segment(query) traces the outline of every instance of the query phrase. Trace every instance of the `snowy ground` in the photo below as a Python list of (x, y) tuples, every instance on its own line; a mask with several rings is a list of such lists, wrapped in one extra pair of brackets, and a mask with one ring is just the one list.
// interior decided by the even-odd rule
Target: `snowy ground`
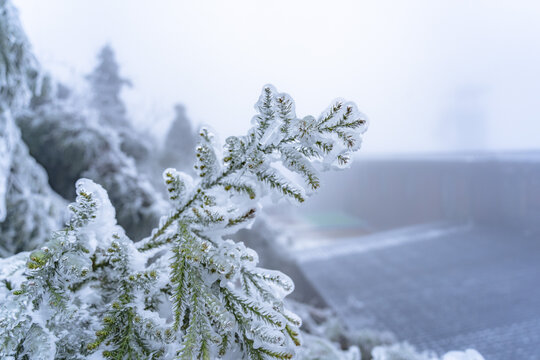
[[(292, 246), (307, 277), (320, 292), (326, 301), (340, 313), (344, 321), (353, 329), (368, 327), (393, 331), (401, 340), (407, 340), (421, 349), (431, 349), (440, 353), (454, 349), (476, 348), (488, 360), (518, 359), (524, 360), (540, 358), (540, 294), (538, 289), (540, 268), (540, 243), (534, 235), (518, 235), (507, 230), (439, 222), (372, 234), (362, 224), (357, 224), (355, 236), (354, 222), (347, 220), (332, 228), (326, 224), (309, 227), (307, 221), (293, 228), (295, 235)], [(306, 238), (313, 238), (318, 229), (318, 241), (310, 242)]]

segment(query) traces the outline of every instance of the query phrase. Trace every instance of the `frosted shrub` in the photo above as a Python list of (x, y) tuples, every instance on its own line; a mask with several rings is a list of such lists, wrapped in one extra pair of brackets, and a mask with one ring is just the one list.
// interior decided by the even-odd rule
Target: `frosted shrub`
[[(320, 186), (319, 171), (343, 168), (350, 162), (351, 153), (360, 147), (361, 135), (367, 128), (366, 120), (353, 103), (337, 102), (319, 117), (296, 118), (293, 100), (288, 95), (279, 93), (271, 86), (265, 86), (256, 107), (258, 113), (253, 119), (253, 126), (246, 136), (228, 138), (223, 149), (218, 146), (214, 137), (208, 130), (202, 129), (196, 152), (196, 178), (173, 169), (163, 172), (173, 211), (161, 218), (159, 225), (148, 238), (136, 243), (129, 239), (122, 228), (116, 224), (115, 213), (104, 188), (85, 178), (77, 181), (77, 201), (70, 205), (71, 219), (63, 230), (53, 233), (45, 246), (27, 255), (19, 255), (4, 263), (5, 267), (0, 273), (0, 356), (8, 359), (292, 359), (302, 342), (299, 330), (301, 319), (284, 307), (283, 300), (294, 288), (292, 281), (280, 272), (259, 268), (257, 254), (242, 243), (225, 240), (226, 236), (251, 225), (265, 196), (284, 197), (299, 203)], [(318, 340), (310, 341), (331, 352), (331, 346)], [(357, 358), (354, 348), (347, 358)]]
[(392, 345), (382, 346), (374, 348), (372, 352), (372, 359), (375, 360), (485, 360), (476, 350), (470, 349), (463, 351), (452, 351), (445, 354), (441, 357), (437, 357), (435, 354), (428, 352), (419, 352), (411, 345), (407, 343), (397, 343)]

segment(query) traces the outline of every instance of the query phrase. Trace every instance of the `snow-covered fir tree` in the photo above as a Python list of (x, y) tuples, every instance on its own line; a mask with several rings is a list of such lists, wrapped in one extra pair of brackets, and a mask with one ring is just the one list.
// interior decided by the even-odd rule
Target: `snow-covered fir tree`
[(164, 171), (164, 178), (173, 210), (162, 218), (159, 225), (148, 238), (138, 243), (132, 242), (116, 224), (114, 210), (104, 189), (90, 180), (80, 180), (77, 184), (77, 201), (70, 206), (71, 219), (64, 230), (54, 233), (44, 247), (31, 253), (25, 263), (21, 254), (3, 272), (5, 286), (0, 293), (0, 353), (9, 359), (149, 359), (277, 359), (306, 358), (301, 351), (300, 319), (284, 307), (283, 298), (295, 288), (292, 281), (280, 272), (259, 268), (257, 254), (240, 243), (226, 240), (226, 236), (250, 225), (261, 207), (261, 199), (266, 196), (283, 197), (299, 204), (320, 185), (319, 171), (346, 167), (353, 151), (359, 148), (362, 134), (368, 125), (353, 103), (336, 102), (318, 117), (297, 118), (292, 98), (267, 85), (256, 105), (257, 114), (253, 119), (253, 127), (246, 136), (228, 138), (223, 149), (216, 143), (214, 136), (205, 129), (201, 130), (196, 156), (196, 178), (171, 168)]
[(116, 130), (120, 137), (121, 149), (130, 156), (139, 161), (147, 159), (152, 145), (148, 138), (141, 135), (133, 128), (127, 116), (126, 108), (121, 98), (121, 92), (124, 87), (128, 86), (132, 86), (131, 81), (120, 76), (119, 66), (115, 57), (114, 51), (110, 45), (105, 45), (98, 54), (98, 64), (90, 74), (86, 77), (90, 85), (92, 95), (90, 105), (98, 111), (100, 122), (108, 127)]
[(161, 164), (165, 167), (173, 167), (183, 171), (191, 172), (192, 168), (192, 158), (195, 153), (196, 135), (194, 131), (190, 120), (187, 116), (185, 107), (181, 104), (177, 104), (174, 108), (175, 112), (175, 116), (165, 138), (164, 145), (161, 151)]
[(12, 114), (27, 105), (31, 95), (41, 80), (37, 68), (36, 62), (29, 48), (28, 42), (21, 28), (16, 11), (7, 0), (0, 0), (0, 257), (11, 255), (18, 252), (31, 249), (43, 243), (51, 231), (59, 226), (62, 220), (65, 206), (63, 200), (49, 188), (45, 171), (29, 154)]
[[(9, 1), (3, 0), (1, 4), (0, 40), (2, 56), (0, 60), (0, 106), (1, 110), (0, 119), (0, 210), (0, 251), (0, 256), (6, 256), (41, 245), (51, 231), (63, 223), (65, 202), (55, 191), (67, 199), (75, 199), (74, 185), (77, 179), (84, 177), (93, 179), (106, 187), (116, 208), (119, 222), (126, 230), (128, 234), (136, 239), (146, 236), (157, 223), (165, 205), (160, 195), (145, 178), (138, 172), (133, 160), (120, 149), (121, 138), (115, 128), (106, 127), (96, 121), (93, 113), (85, 110), (85, 102), (75, 96), (68, 99), (69, 90), (64, 86), (56, 86), (51, 78), (42, 74), (39, 64), (34, 57), (18, 19), (18, 14)], [(53, 192), (47, 182), (52, 186)]]
[(153, 187), (146, 177), (137, 170), (134, 160), (122, 151), (118, 134), (115, 130), (101, 125), (92, 112), (85, 111), (80, 99), (60, 100), (50, 81), (43, 81), (44, 87), (38, 100), (34, 97), (33, 106), (18, 112), (17, 123), (21, 130), (23, 138), (28, 145), (30, 152), (38, 162), (44, 166), (48, 173), (52, 187), (61, 195), (67, 199), (75, 199), (74, 184), (79, 178), (84, 177), (94, 180), (106, 188), (116, 209), (119, 223), (126, 230), (127, 234), (135, 239), (140, 239), (147, 235), (157, 223), (161, 214), (166, 206), (161, 196)]
[(60, 225), (64, 216), (65, 201), (52, 190), (48, 185), (46, 172), (29, 154), (27, 147), (21, 139), (20, 132), (16, 126), (9, 110), (0, 110), (0, 257), (12, 255), (21, 251), (30, 250), (44, 243), (50, 232)]

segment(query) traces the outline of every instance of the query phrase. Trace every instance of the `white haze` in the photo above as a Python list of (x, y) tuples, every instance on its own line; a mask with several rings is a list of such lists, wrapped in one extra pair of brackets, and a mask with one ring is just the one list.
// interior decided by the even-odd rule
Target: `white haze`
[(540, 147), (540, 3), (534, 1), (460, 0), (361, 1), (357, 0), (308, 1), (206, 0), (193, 1), (91, 0), (14, 0), (20, 10), (23, 23), (40, 61), (59, 78), (69, 82), (93, 68), (97, 51), (108, 41), (116, 51), (123, 75), (133, 80), (134, 88), (124, 93), (130, 113), (137, 123), (157, 135), (164, 133), (173, 115), (172, 107), (175, 102), (184, 103), (193, 122), (210, 124), (223, 137), (244, 132), (247, 128), (262, 84), (273, 83), (279, 90), (289, 92), (296, 101), (298, 115), (318, 114), (337, 96), (355, 101), (371, 119), (370, 129), (365, 138), (365, 150), (372, 152), (407, 152), (430, 151), (531, 149)]

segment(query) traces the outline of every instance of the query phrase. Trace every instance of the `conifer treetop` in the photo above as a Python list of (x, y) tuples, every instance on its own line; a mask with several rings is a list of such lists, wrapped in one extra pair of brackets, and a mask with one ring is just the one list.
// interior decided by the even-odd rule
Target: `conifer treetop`
[[(120, 92), (124, 86), (131, 86), (131, 81), (120, 76), (119, 71), (119, 66), (117, 62), (113, 48), (107, 43), (101, 50), (98, 55), (98, 59), (99, 61), (95, 69), (87, 77), (94, 89), (94, 101), (98, 102), (98, 107), (117, 105), (121, 103), (120, 96)], [(122, 106), (122, 111), (126, 110)]]
[(161, 163), (166, 167), (174, 167), (180, 170), (189, 172), (192, 168), (193, 157), (195, 154), (195, 148), (198, 137), (193, 129), (190, 119), (187, 117), (185, 105), (177, 104), (174, 107), (175, 115), (165, 138), (164, 146), (162, 150)]
[(132, 126), (123, 101), (121, 97), (121, 92), (124, 87), (132, 87), (131, 81), (125, 78), (120, 75), (120, 68), (115, 56), (115, 54), (111, 46), (108, 44), (103, 47), (98, 55), (98, 64), (91, 73), (86, 76), (91, 88), (91, 96), (90, 103), (91, 107), (97, 110), (101, 124), (111, 128), (119, 135), (121, 142), (121, 148), (125, 153), (134, 158), (137, 162), (146, 161), (150, 155), (151, 149), (153, 147), (152, 142), (148, 136), (139, 133)]

